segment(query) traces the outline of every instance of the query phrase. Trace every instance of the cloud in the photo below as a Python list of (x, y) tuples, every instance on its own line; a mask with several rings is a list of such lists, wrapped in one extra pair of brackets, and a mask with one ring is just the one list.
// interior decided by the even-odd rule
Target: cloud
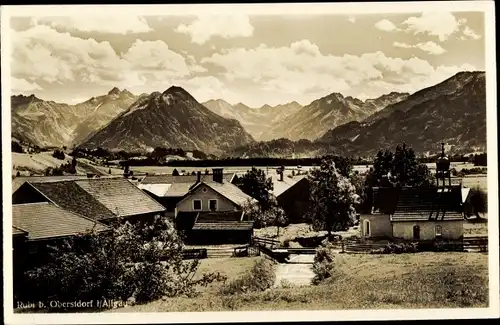
[(36, 25), (41, 24), (66, 30), (76, 30), (86, 32), (94, 32), (118, 34), (141, 33), (152, 31), (152, 29), (144, 18), (139, 16), (123, 14), (109, 15), (99, 15), (98, 13), (90, 16), (75, 16), (53, 17), (36, 17), (32, 19), (32, 25)]
[(462, 39), (470, 39), (477, 40), (481, 38), (481, 36), (477, 34), (474, 30), (467, 26), (466, 25), (463, 31), (463, 35), (464, 35)]
[(430, 41), (426, 42), (424, 42), (413, 45), (405, 43), (395, 42), (393, 44), (394, 47), (410, 49), (408, 48), (417, 48), (429, 54), (434, 55), (440, 55), (445, 53), (446, 51), (444, 48), (434, 42)]
[(375, 27), (380, 30), (388, 32), (400, 30), (395, 26), (395, 24), (390, 21), (386, 19), (384, 19), (379, 21), (375, 24)]
[(427, 61), (417, 58), (405, 59), (390, 57), (381, 52), (367, 53), (360, 55), (345, 55), (341, 56), (323, 55), (318, 49), (316, 45), (307, 40), (303, 40), (283, 47), (271, 47), (264, 45), (251, 49), (241, 48), (227, 49), (202, 59), (201, 63), (210, 63), (224, 69), (224, 78), (230, 82), (245, 81), (255, 85), (260, 85), (261, 91), (275, 91), (277, 96), (284, 93), (296, 96), (300, 95), (312, 99), (316, 97), (340, 90), (343, 94), (355, 96), (360, 93), (374, 97), (393, 91), (402, 91), (413, 92), (440, 82), (463, 69), (473, 69), (473, 66), (444, 66), (436, 68)]
[(207, 16), (199, 16), (196, 20), (191, 23), (186, 25), (184, 24), (179, 25), (176, 29), (177, 32), (187, 34), (191, 37), (192, 42), (199, 44), (203, 44), (205, 43), (215, 36), (217, 36), (228, 39), (230, 38), (245, 37), (249, 37), (253, 35), (254, 28), (250, 22), (249, 17), (245, 15), (225, 15)]
[(35, 90), (41, 90), (42, 88), (35, 82), (30, 82), (25, 79), (21, 79), (13, 77), (12, 79), (11, 77), (11, 84), (12, 92), (15, 93), (20, 93), (25, 94), (29, 93), (30, 94)]
[(14, 78), (27, 80), (31, 82), (40, 82), (62, 84), (69, 82), (130, 87), (158, 80), (164, 81), (181, 77), (188, 77), (197, 72), (206, 71), (203, 67), (197, 65), (193, 57), (185, 57), (171, 50), (164, 41), (145, 41), (137, 40), (126, 52), (117, 54), (108, 41), (99, 42), (91, 38), (87, 39), (72, 36), (68, 33), (61, 33), (50, 27), (43, 25), (38, 25), (25, 31), (12, 31), (12, 40), (13, 50), (11, 64), (12, 74)]
[(427, 12), (423, 13), (418, 17), (411, 17), (404, 21), (402, 25), (406, 25), (405, 32), (410, 32), (416, 35), (421, 33), (439, 37), (440, 42), (448, 39), (448, 37), (458, 31), (460, 26), (467, 21), (464, 19), (457, 20), (453, 14), (449, 12), (437, 12)]

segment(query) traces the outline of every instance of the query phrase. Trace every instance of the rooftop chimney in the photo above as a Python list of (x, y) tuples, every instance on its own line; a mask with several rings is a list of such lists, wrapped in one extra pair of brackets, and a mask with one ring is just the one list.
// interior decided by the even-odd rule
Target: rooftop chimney
[(200, 183), (201, 181), (201, 171), (198, 171), (197, 174), (197, 183)]
[(284, 173), (285, 167), (283, 166), (282, 165), (279, 169), (279, 180), (282, 181), (284, 180)]
[(213, 173), (213, 181), (219, 183), (223, 183), (223, 168), (214, 168), (212, 169)]

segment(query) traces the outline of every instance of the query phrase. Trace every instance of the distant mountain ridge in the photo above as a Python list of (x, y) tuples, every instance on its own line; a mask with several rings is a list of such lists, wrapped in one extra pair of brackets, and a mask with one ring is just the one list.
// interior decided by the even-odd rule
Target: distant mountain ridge
[(78, 143), (87, 137), (94, 131), (106, 124), (125, 110), (138, 98), (127, 90), (120, 90), (115, 87), (105, 95), (94, 97), (84, 102), (74, 105), (42, 100), (33, 95), (28, 96), (16, 95), (11, 97), (12, 135), (18, 138), (42, 147), (49, 146), (71, 146)]
[(186, 150), (199, 150), (213, 154), (219, 154), (231, 148), (244, 145), (254, 141), (251, 135), (247, 133), (238, 121), (234, 119), (228, 119), (216, 114), (201, 104), (182, 87), (172, 86), (162, 93), (154, 92), (149, 95), (143, 95), (126, 110), (107, 125), (82, 143), (79, 147), (88, 149), (100, 147), (111, 151), (122, 150), (129, 151), (150, 150), (156, 147), (179, 148)]
[[(370, 100), (364, 102), (379, 108), (394, 99), (405, 98), (398, 100), (382, 109), (374, 108), (375, 112), (363, 120), (352, 120), (329, 130), (315, 141), (302, 140), (296, 141), (279, 140), (255, 143), (235, 149), (227, 155), (238, 157), (246, 157), (271, 156), (290, 157), (294, 155), (311, 156), (330, 154), (337, 154), (351, 156), (373, 156), (380, 149), (394, 149), (396, 145), (405, 142), (420, 154), (435, 153), (440, 142), (444, 141), (451, 146), (451, 152), (486, 151), (486, 106), (485, 73), (480, 71), (473, 72), (460, 72), (438, 84), (421, 90), (409, 95), (393, 93), (380, 97), (378, 104)], [(350, 111), (350, 107), (344, 107), (344, 111)], [(342, 99), (338, 94), (336, 99)]]
[(374, 99), (363, 101), (350, 96), (346, 97), (339, 93), (333, 93), (316, 100), (301, 108), (295, 113), (280, 120), (274, 121), (264, 134), (259, 138), (262, 140), (268, 140), (282, 138), (286, 138), (292, 140), (307, 139), (313, 141), (320, 137), (329, 130), (339, 125), (352, 121), (360, 121), (387, 106), (405, 99), (410, 94), (393, 92)]
[(255, 139), (259, 139), (266, 129), (272, 126), (272, 124), (293, 114), (299, 110), (302, 106), (295, 101), (285, 104), (281, 104), (276, 106), (264, 105), (259, 108), (252, 108), (240, 102), (234, 105), (232, 105), (221, 99), (215, 99), (203, 103), (203, 105), (215, 113), (221, 116), (238, 120), (242, 125)]

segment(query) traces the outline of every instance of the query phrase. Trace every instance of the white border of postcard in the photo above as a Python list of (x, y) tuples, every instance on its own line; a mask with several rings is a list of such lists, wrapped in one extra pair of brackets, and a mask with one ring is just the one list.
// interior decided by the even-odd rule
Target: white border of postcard
[[(91, 14), (98, 10), (100, 14), (108, 13), (112, 15), (130, 12), (139, 15), (178, 15), (245, 12), (247, 14), (332, 14), (416, 13), (424, 11), (442, 11), (455, 12), (474, 11), (485, 12), (485, 36), (486, 56), (485, 60), (487, 103), (488, 192), (489, 230), (489, 283), (490, 295), (489, 308), (464, 309), (386, 310), (286, 311), (263, 312), (259, 311), (244, 312), (166, 313), (112, 313), (70, 314), (14, 314), (12, 306), (12, 241), (4, 239), (4, 312), (6, 324), (33, 324), (152, 323), (166, 322), (171, 323), (297, 321), (364, 320), (456, 319), (481, 318), (498, 318), (500, 313), (499, 300), (499, 252), (497, 148), (495, 24), (494, 1), (445, 1), (439, 2), (320, 3), (300, 4), (239, 4), (209, 5), (205, 4), (185, 5), (83, 5), (1, 6), (1, 23), (2, 120), (3, 204), (3, 216), (11, 216), (11, 188), (10, 117), (10, 53), (9, 16), (24, 16), (28, 17), (44, 15), (61, 16), (75, 13), (79, 15)], [(11, 218), (3, 218), (4, 238), (11, 238)]]

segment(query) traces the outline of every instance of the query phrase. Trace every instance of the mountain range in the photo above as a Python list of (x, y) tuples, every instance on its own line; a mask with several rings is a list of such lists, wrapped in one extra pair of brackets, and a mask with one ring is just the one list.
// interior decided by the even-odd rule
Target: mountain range
[(294, 101), (286, 104), (281, 104), (276, 106), (264, 105), (259, 108), (252, 108), (242, 103), (232, 105), (221, 99), (205, 101), (203, 105), (215, 113), (224, 117), (238, 120), (242, 125), (254, 138), (258, 140), (262, 139), (262, 135), (275, 124), (278, 124), (287, 117), (296, 113), (296, 112), (303, 107), (298, 103)]
[(312, 156), (326, 154), (373, 156), (380, 149), (393, 149), (403, 141), (417, 152), (423, 154), (432, 154), (439, 151), (439, 144), (443, 141), (451, 146), (451, 152), (462, 153), (474, 151), (486, 151), (486, 109), (485, 72), (475, 72), (461, 72), (438, 84), (421, 90), (389, 105), (382, 109), (376, 109), (373, 114), (360, 121), (354, 120), (330, 129), (316, 140), (308, 142), (300, 141), (281, 141), (252, 143), (244, 147), (236, 148), (227, 155), (240, 157), (275, 156)]
[(172, 86), (162, 93), (154, 92), (149, 95), (143, 95), (126, 110), (104, 127), (78, 146), (82, 148), (90, 149), (99, 147), (113, 151), (119, 150), (132, 151), (142, 150), (146, 151), (156, 147), (179, 148), (186, 150), (199, 150), (212, 154), (219, 154), (232, 148), (255, 141), (235, 119), (228, 119), (214, 113), (194, 99), (187, 91), (180, 87)]
[(92, 133), (104, 126), (128, 108), (132, 103), (136, 101), (137, 97), (128, 91), (114, 88), (105, 95), (93, 97), (82, 103), (71, 105), (42, 100), (33, 95), (27, 96), (21, 95), (11, 96), (12, 137), (43, 147), (55, 146), (59, 147), (76, 145), (85, 139)]
[(362, 100), (337, 93), (333, 93), (318, 99), (305, 106), (293, 102), (276, 106), (264, 105), (259, 108), (252, 108), (242, 103), (232, 105), (221, 99), (210, 100), (201, 104), (182, 88), (173, 86), (164, 91), (137, 96), (127, 91), (114, 88), (105, 95), (93, 98), (79, 104), (71, 105), (42, 100), (33, 95), (29, 96), (20, 95), (11, 97), (12, 127), (12, 136), (40, 146), (74, 146), (128, 151), (149, 150), (155, 147), (175, 147), (191, 150), (195, 149), (220, 156), (246, 157), (265, 156), (313, 156), (331, 153), (346, 155), (372, 155), (381, 148), (393, 147), (404, 141), (419, 153), (436, 152), (438, 143), (445, 140), (454, 151), (467, 150), (484, 150), (486, 145), (486, 101), (484, 72), (462, 72), (436, 85), (423, 89), (412, 94), (392, 92), (374, 99)]

